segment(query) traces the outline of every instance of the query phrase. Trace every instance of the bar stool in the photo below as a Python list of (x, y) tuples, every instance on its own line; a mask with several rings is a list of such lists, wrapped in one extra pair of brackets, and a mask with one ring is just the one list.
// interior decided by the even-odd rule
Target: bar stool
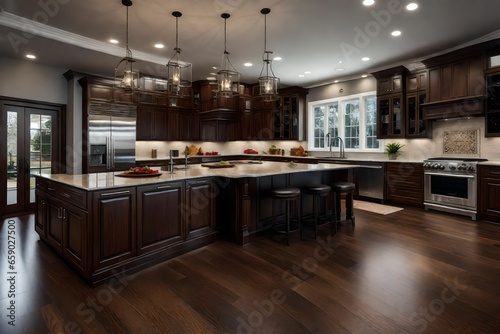
[[(273, 230), (278, 233), (286, 235), (286, 244), (289, 245), (289, 234), (293, 232), (300, 231), (300, 236), (302, 240), (302, 234), (300, 216), (300, 200), (301, 192), (299, 188), (279, 188), (277, 189), (271, 190), (272, 200), (273, 198), (272, 208)], [(275, 222), (275, 210), (274, 206), (275, 200), (284, 201), (286, 205), (285, 222), (277, 224)], [(290, 210), (290, 206), (292, 202), (295, 202), (297, 206), (297, 215), (296, 224), (291, 225)]]
[(341, 195), (346, 194), (346, 221), (351, 220), (352, 226), (355, 227), (355, 220), (353, 208), (353, 196), (355, 189), (355, 184), (350, 182), (337, 182), (332, 185), (333, 197), (334, 215), (333, 213), (334, 218), (335, 234), (337, 231), (337, 224), (341, 223), (340, 219), (341, 215)]
[(333, 234), (333, 226), (331, 214), (328, 221), (324, 222), (320, 222), (320, 218), (319, 211), (319, 201), (320, 197), (326, 197), (330, 192), (332, 188), (328, 185), (320, 184), (318, 185), (313, 185), (307, 186), (302, 189), (302, 194), (313, 195), (313, 211), (314, 233), (314, 238), (317, 239), (317, 234), (318, 226), (321, 226), (330, 223), (331, 236)]

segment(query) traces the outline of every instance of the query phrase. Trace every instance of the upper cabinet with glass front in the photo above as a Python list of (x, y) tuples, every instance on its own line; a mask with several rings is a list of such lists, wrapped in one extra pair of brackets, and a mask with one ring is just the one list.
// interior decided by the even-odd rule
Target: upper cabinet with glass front
[(427, 94), (426, 90), (427, 86), (427, 77), (428, 71), (425, 69), (409, 74), (406, 78), (406, 84), (405, 97), (406, 101), (405, 105), (406, 109), (406, 128), (405, 133), (407, 138), (422, 138), (431, 136), (430, 128), (431, 124), (429, 121), (424, 119), (423, 110), (423, 104), (426, 103), (427, 98)]
[(497, 52), (488, 57), (488, 68), (486, 71), (487, 99), (486, 103), (485, 124), (485, 137), (500, 137), (500, 56)]
[(381, 139), (390, 138), (405, 138), (405, 94), (406, 78), (408, 71), (404, 66), (399, 66), (371, 74), (377, 79), (377, 138)]

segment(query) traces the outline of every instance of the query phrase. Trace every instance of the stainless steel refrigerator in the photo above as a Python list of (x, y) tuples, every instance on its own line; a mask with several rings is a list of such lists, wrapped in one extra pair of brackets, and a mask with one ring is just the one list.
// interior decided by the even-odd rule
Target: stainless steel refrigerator
[(89, 108), (88, 125), (88, 173), (119, 171), (126, 170), (135, 165), (136, 116), (137, 112), (136, 106), (123, 104), (101, 103), (91, 103)]

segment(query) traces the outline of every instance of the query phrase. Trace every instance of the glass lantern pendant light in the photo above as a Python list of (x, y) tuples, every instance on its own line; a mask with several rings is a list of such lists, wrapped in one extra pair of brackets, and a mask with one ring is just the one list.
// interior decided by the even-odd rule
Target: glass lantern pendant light
[(226, 25), (227, 19), (231, 16), (227, 12), (220, 15), (224, 20), (224, 51), (222, 63), (221, 68), (217, 73), (218, 81), (218, 97), (231, 97), (237, 94), (239, 85), (240, 75), (233, 66), (229, 60), (229, 53), (226, 49)]
[(260, 11), (264, 16), (265, 27), (264, 32), (264, 45), (263, 62), (263, 66), (258, 79), (259, 85), (259, 95), (266, 101), (270, 101), (277, 100), (279, 97), (277, 89), (279, 85), (279, 79), (274, 74), (272, 67), (272, 61), (271, 57), (273, 52), (267, 50), (267, 15), (272, 11), (268, 8), (264, 8)]
[(178, 20), (182, 15), (182, 13), (178, 11), (175, 11), (171, 13), (175, 17), (176, 23), (176, 47), (174, 48), (175, 52), (171, 59), (167, 62), (169, 92), (172, 94), (177, 95), (180, 93), (181, 87), (190, 87), (192, 79), (192, 64), (178, 60), (182, 50), (178, 46)]
[(129, 11), (129, 7), (133, 4), (131, 0), (122, 0), (122, 4), (126, 7), (126, 53), (125, 57), (121, 60), (115, 69), (115, 85), (123, 89), (126, 93), (130, 93), (139, 89), (139, 77), (140, 75), (138, 70), (134, 68), (135, 59), (133, 59), (131, 50), (129, 49), (128, 42), (129, 39), (128, 34), (129, 17), (128, 13)]

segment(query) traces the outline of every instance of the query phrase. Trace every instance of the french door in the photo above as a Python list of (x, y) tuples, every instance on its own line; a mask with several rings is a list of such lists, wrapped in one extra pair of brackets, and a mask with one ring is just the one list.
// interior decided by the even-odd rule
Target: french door
[(0, 208), (2, 216), (33, 211), (35, 202), (35, 180), (34, 175), (45, 173), (57, 173), (61, 171), (61, 146), (60, 122), (62, 107), (58, 106), (43, 105), (12, 101), (0, 101), (2, 109), (2, 128), (0, 142), (0, 166), (5, 173), (1, 172), (0, 183)]

